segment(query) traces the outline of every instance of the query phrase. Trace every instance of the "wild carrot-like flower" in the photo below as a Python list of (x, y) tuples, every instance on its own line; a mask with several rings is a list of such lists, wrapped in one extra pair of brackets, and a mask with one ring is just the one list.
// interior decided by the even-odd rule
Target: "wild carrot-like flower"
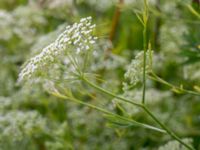
[(6, 138), (11, 137), (9, 138), (15, 141), (20, 140), (26, 135), (27, 136), (32, 136), (37, 133), (40, 133), (42, 129), (42, 131), (44, 131), (46, 126), (47, 120), (40, 115), (37, 111), (26, 111), (28, 112), (20, 111), (10, 111), (7, 113), (0, 113), (0, 125), (1, 137), (2, 137)]
[[(142, 81), (143, 67), (144, 60), (143, 59), (143, 55), (144, 51), (140, 52), (135, 56), (135, 60), (134, 58), (131, 63), (128, 67), (126, 72), (124, 76), (125, 78), (128, 82), (124, 82), (123, 85), (124, 85), (123, 89), (125, 90), (130, 88), (128, 87), (131, 87), (135, 86), (138, 82)], [(145, 69), (146, 69), (148, 73), (148, 71), (151, 65), (151, 52), (148, 50), (146, 54), (147, 60), (147, 64)]]
[(67, 54), (72, 53), (76, 55), (80, 53), (84, 53), (91, 49), (91, 47), (95, 42), (96, 38), (92, 34), (94, 27), (95, 29), (95, 24), (92, 24), (92, 17), (88, 17), (86, 18), (82, 18), (79, 23), (75, 23), (71, 26), (67, 26), (64, 32), (58, 36), (58, 38), (53, 42), (44, 48), (41, 53), (32, 58), (27, 62), (25, 64), (22, 68), (22, 69), (19, 75), (18, 82), (20, 82), (24, 80), (25, 79), (29, 78), (35, 73), (43, 67), (52, 62), (55, 61), (58, 56), (65, 53)]

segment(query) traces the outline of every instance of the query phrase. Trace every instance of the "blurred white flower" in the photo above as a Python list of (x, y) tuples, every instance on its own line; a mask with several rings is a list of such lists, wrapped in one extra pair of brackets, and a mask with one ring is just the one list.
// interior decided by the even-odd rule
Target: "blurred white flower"
[[(144, 53), (143, 51), (139, 52), (135, 57), (135, 59), (133, 59), (131, 63), (128, 67), (126, 72), (124, 76), (125, 78), (128, 82), (123, 83), (124, 85), (123, 89), (125, 90), (130, 86), (128, 85), (133, 86), (134, 86), (139, 82), (142, 80), (143, 72), (143, 65), (144, 61), (143, 57)], [(150, 53), (152, 53), (148, 50), (146, 54), (147, 61), (146, 62), (146, 68), (145, 68), (148, 72), (148, 70), (151, 65), (151, 60), (150, 60), (151, 58)]]
[(4, 114), (0, 114), (0, 128), (1, 136), (6, 137), (12, 137), (13, 140), (19, 140), (25, 136), (26, 135), (30, 136), (37, 133), (36, 131), (44, 130), (46, 125), (46, 121), (38, 112), (34, 111), (26, 112), (26, 113), (22, 111), (11, 111), (9, 112)]
[(12, 36), (12, 30), (10, 30), (12, 26), (12, 25), (14, 22), (14, 20), (11, 14), (4, 10), (0, 10), (0, 30), (1, 34), (0, 36), (0, 40), (9, 40)]

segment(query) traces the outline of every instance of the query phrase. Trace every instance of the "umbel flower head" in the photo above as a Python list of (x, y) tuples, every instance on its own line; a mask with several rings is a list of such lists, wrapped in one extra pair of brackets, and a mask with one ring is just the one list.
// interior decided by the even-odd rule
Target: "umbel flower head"
[[(126, 73), (124, 74), (124, 78), (128, 81), (123, 83), (123, 89), (126, 90), (130, 88), (131, 87), (133, 87), (138, 83), (142, 81), (143, 69), (144, 58), (143, 60), (144, 51), (142, 51), (138, 53), (135, 57), (136, 58), (132, 60), (131, 64), (128, 65)], [(147, 74), (150, 70), (152, 63), (152, 51), (150, 50), (149, 49), (146, 53), (146, 57), (147, 59), (146, 64), (147, 62), (146, 67), (146, 72)]]
[(91, 49), (91, 47), (95, 42), (96, 38), (92, 34), (94, 27), (95, 29), (95, 24), (92, 24), (92, 17), (86, 17), (88, 18), (83, 18), (77, 23), (75, 23), (71, 26), (67, 26), (64, 32), (60, 34), (56, 40), (52, 43), (47, 46), (37, 55), (26, 62), (22, 67), (22, 69), (19, 75), (18, 82), (18, 83), (33, 76), (37, 71), (42, 69), (45, 66), (51, 62), (55, 61), (58, 56), (64, 53), (74, 53), (75, 55), (79, 55), (79, 53), (84, 53)]

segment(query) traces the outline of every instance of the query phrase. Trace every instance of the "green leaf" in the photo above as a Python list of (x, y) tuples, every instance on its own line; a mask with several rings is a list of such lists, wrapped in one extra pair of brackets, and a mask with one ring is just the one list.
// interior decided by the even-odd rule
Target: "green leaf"
[(134, 126), (136, 127), (140, 127), (152, 130), (164, 133), (166, 133), (166, 131), (150, 125), (138, 122), (134, 120), (129, 118), (125, 119), (124, 118), (118, 119), (120, 118), (115, 116), (109, 115), (105, 115), (105, 118), (109, 120), (110, 122), (111, 123), (112, 123), (117, 126), (122, 127), (130, 127)]

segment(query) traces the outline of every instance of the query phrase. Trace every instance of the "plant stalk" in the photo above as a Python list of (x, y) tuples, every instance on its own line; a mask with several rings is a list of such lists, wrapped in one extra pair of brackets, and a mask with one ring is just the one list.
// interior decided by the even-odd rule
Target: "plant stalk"
[(148, 1), (146, 0), (144, 0), (144, 5), (143, 20), (143, 27), (144, 25), (143, 34), (143, 47), (144, 51), (143, 60), (144, 61), (143, 64), (143, 87), (142, 100), (142, 104), (145, 104), (145, 100), (146, 88), (146, 60), (147, 44), (147, 31), (148, 15)]
[(147, 129), (153, 130), (156, 131), (163, 133), (166, 133), (166, 131), (162, 129), (160, 129), (156, 127), (146, 124), (138, 122), (132, 119), (122, 116), (119, 115), (111, 112), (100, 107), (87, 103), (77, 99), (74, 97), (70, 96), (66, 96), (59, 93), (50, 93), (53, 95), (59, 98), (65, 99), (65, 100), (67, 99), (76, 103), (78, 103), (82, 105), (86, 106), (101, 112), (105, 114), (107, 114), (113, 116), (117, 118), (128, 122), (133, 124), (134, 125), (146, 128)]
[(116, 98), (120, 100), (131, 104), (137, 106), (141, 108), (143, 107), (143, 105), (132, 101), (127, 99), (120, 96), (118, 96), (114, 94), (113, 93), (106, 90), (94, 84), (88, 80), (84, 77), (82, 77), (82, 80), (89, 85), (94, 88), (112, 97)]
[(159, 127), (161, 127), (173, 138), (183, 145), (190, 150), (194, 150), (194, 148), (193, 148), (184, 142), (172, 131), (166, 126), (162, 123), (160, 122), (158, 118), (155, 117), (151, 111), (149, 111), (149, 109), (145, 106), (143, 106), (144, 111), (157, 123), (161, 126)]
[(106, 90), (94, 84), (89, 81), (84, 77), (81, 77), (82, 80), (89, 85), (94, 88), (104, 93), (105, 94), (106, 94), (115, 98), (117, 98), (122, 101), (126, 102), (139, 107), (145, 111), (155, 122), (159, 124), (162, 128), (163, 129), (173, 138), (190, 150), (195, 150), (187, 144), (182, 141), (174, 132), (169, 129), (162, 123), (159, 120), (152, 112), (151, 114), (151, 111), (143, 104), (136, 103), (128, 99), (118, 96), (113, 93)]

